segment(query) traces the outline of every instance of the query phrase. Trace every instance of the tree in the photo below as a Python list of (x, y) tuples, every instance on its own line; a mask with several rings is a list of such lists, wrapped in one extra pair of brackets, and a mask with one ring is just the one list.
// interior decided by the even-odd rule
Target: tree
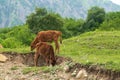
[(89, 31), (93, 30), (92, 31), (98, 28), (103, 21), (104, 21), (105, 17), (105, 12), (103, 8), (101, 8), (94, 6), (96, 7), (92, 7), (92, 8), (88, 10), (88, 13), (86, 21), (83, 25), (82, 29), (81, 27), (81, 32)]
[(115, 18), (119, 18), (120, 20), (120, 12), (110, 12), (106, 14), (105, 21), (109, 21), (115, 19)]
[(33, 33), (37, 33), (42, 30), (61, 30), (61, 29), (63, 26), (63, 22), (61, 16), (58, 14), (52, 13), (48, 13), (46, 9), (44, 8), (36, 8), (35, 13), (31, 13), (27, 18), (26, 22), (28, 25), (30, 29)]
[[(42, 24), (41, 23), (42, 20), (41, 19), (47, 14), (47, 10), (44, 8), (36, 8), (34, 13), (32, 13), (28, 16), (27, 17), (26, 23), (27, 23), (29, 28), (33, 33), (37, 33), (39, 29), (40, 27), (41, 29)], [(39, 25), (40, 25), (41, 26), (39, 26)]]
[(63, 26), (63, 22), (61, 17), (57, 14), (51, 13), (47, 14), (47, 15), (43, 17), (41, 22), (43, 22), (41, 23), (45, 25), (41, 26), (43, 30), (49, 30), (47, 29), (54, 30), (61, 30)]
[(64, 29), (63, 33), (63, 37), (68, 38), (69, 37), (76, 36), (80, 34), (80, 27), (83, 25), (84, 21), (85, 20), (80, 19), (66, 18), (64, 20), (64, 24), (63, 29)]
[(0, 29), (0, 43), (4, 46), (2, 47), (9, 48), (16, 48), (25, 46), (29, 46), (32, 40), (34, 39), (35, 35), (32, 33), (30, 31), (27, 25), (21, 25), (12, 27), (6, 28), (4, 28)]
[(100, 25), (99, 29), (102, 30), (106, 30), (104, 31), (108, 30), (106, 31), (115, 30), (120, 30), (120, 22), (119, 24), (120, 20), (120, 12), (110, 12), (106, 14), (106, 17), (104, 22)]

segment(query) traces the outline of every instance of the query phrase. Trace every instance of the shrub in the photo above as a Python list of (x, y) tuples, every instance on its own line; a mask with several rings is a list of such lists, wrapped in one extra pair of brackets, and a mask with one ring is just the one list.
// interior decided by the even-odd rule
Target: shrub
[(9, 38), (8, 38), (4, 40), (3, 41), (2, 43), (3, 47), (8, 48), (17, 48), (21, 46), (22, 42), (19, 42), (16, 38), (12, 37), (11, 37)]

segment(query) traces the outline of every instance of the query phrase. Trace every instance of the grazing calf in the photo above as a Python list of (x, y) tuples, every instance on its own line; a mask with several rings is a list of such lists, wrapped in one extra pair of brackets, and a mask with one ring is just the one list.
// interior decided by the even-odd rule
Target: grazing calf
[(62, 45), (62, 33), (59, 31), (53, 30), (50, 30), (46, 31), (41, 31), (37, 34), (36, 38), (32, 41), (31, 46), (31, 51), (34, 50), (35, 46), (38, 42), (50, 42), (50, 43), (54, 41), (55, 43), (55, 53), (57, 53), (58, 52), (59, 54), (59, 45), (58, 40), (60, 37), (60, 42)]
[(49, 65), (51, 64), (53, 67), (56, 63), (56, 59), (55, 59), (53, 47), (45, 42), (40, 42), (36, 44), (36, 51), (34, 55), (34, 65), (37, 66), (38, 58), (40, 56), (42, 56), (45, 60), (48, 66)]

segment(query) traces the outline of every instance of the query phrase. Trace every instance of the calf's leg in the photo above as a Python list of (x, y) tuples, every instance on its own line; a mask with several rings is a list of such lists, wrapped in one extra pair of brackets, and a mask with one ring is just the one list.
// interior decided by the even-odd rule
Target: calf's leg
[(59, 53), (59, 44), (57, 40), (55, 40), (55, 53)]
[(37, 53), (35, 53), (34, 56), (34, 66), (37, 66), (39, 54)]

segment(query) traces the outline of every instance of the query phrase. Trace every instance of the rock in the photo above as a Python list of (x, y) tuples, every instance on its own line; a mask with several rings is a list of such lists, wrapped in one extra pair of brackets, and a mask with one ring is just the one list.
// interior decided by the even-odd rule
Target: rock
[(86, 70), (82, 69), (83, 70), (80, 70), (76, 76), (77, 79), (84, 80), (86, 78), (87, 78), (88, 75), (87, 74)]
[(8, 76), (6, 76), (4, 80), (12, 80), (12, 78)]
[(0, 54), (0, 62), (5, 62), (8, 58), (2, 54)]
[(77, 70), (79, 69), (76, 68), (71, 75), (71, 76), (75, 77), (77, 74)]
[(4, 48), (3, 47), (0, 43), (0, 48)]
[(66, 64), (64, 68), (65, 72), (69, 72), (70, 69), (68, 65), (67, 66)]

